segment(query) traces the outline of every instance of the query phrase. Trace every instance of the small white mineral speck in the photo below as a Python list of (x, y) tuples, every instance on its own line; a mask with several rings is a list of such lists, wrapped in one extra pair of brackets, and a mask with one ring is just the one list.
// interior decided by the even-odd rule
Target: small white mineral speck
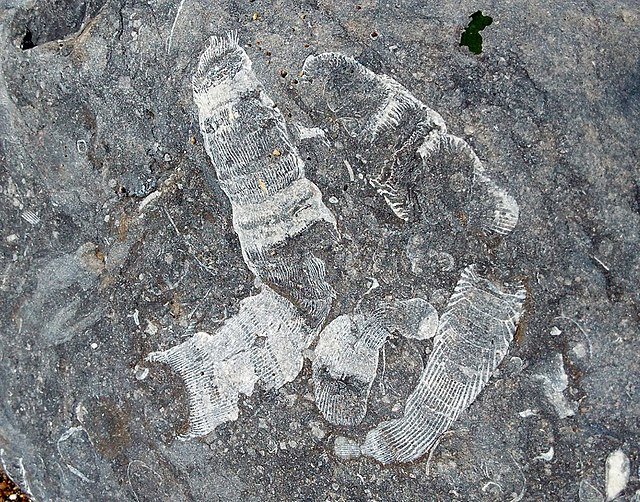
[(558, 327), (554, 326), (553, 326), (550, 331), (551, 336), (559, 336), (562, 332)]
[(86, 416), (87, 416), (88, 412), (86, 408), (82, 403), (78, 403), (78, 404), (75, 409), (75, 412), (77, 420), (81, 423), (83, 423)]
[(136, 379), (140, 381), (145, 379), (148, 375), (149, 373), (149, 369), (145, 367), (139, 366), (137, 363), (134, 369), (134, 374)]
[(326, 437), (326, 433), (324, 429), (322, 428), (320, 423), (315, 421), (309, 423), (309, 428), (310, 426), (312, 436), (313, 436), (318, 439), (322, 439)]
[(578, 359), (584, 359), (587, 355), (587, 351), (585, 345), (582, 343), (578, 343), (572, 348), (571, 353), (572, 354)]
[(144, 332), (152, 336), (158, 333), (158, 328), (155, 323), (149, 320), (145, 320), (147, 324)]
[(546, 462), (550, 462), (553, 459), (554, 455), (554, 449), (552, 445), (547, 452), (542, 453), (534, 458), (533, 460), (542, 460)]
[(626, 454), (620, 449), (618, 449), (610, 454), (606, 461), (606, 500), (610, 501), (614, 499), (626, 488), (630, 475), (630, 461)]

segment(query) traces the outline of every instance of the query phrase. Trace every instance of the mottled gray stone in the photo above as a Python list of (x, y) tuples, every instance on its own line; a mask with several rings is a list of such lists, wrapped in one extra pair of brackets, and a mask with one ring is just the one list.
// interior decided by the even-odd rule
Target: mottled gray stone
[[(104, 2), (3, 0), (0, 7), (0, 463), (37, 500), (577, 500), (579, 493), (605, 493), (605, 460), (620, 447), (631, 461), (631, 478), (622, 496), (630, 498), (638, 489), (640, 391), (639, 386), (640, 185), (638, 181), (640, 101), (640, 13), (636, 1), (482, 4), (494, 23), (482, 32), (484, 52), (477, 57), (458, 45), (461, 33), (478, 4), (466, 1), (377, 3), (265, 1)], [(257, 74), (288, 120), (314, 126), (313, 96), (305, 96), (297, 75), (308, 54), (336, 50), (352, 56), (375, 71), (392, 76), (444, 117), (450, 131), (470, 142), (493, 176), (520, 204), (520, 222), (511, 236), (497, 240), (475, 239), (463, 249), (446, 250), (456, 258), (455, 270), (435, 277), (419, 250), (423, 227), (403, 225), (365, 182), (351, 182), (343, 161), (346, 145), (312, 143), (306, 150), (308, 177), (320, 187), (344, 234), (352, 237), (341, 264), (355, 291), (336, 300), (335, 311), (349, 311), (369, 286), (371, 276), (401, 296), (424, 296), (441, 309), (463, 265), (478, 260), (527, 280), (529, 295), (526, 319), (497, 374), (431, 455), (415, 463), (384, 468), (371, 460), (338, 461), (332, 453), (334, 438), (347, 432), (324, 421), (313, 403), (309, 363), (295, 381), (274, 392), (258, 391), (240, 404), (241, 417), (203, 438), (180, 443), (174, 438), (187, 427), (184, 385), (167, 367), (143, 362), (148, 353), (177, 345), (195, 331), (213, 331), (253, 289), (253, 279), (241, 256), (228, 201), (213, 179), (208, 185), (200, 170), (209, 162), (201, 143), (190, 80), (208, 36), (236, 28)], [(398, 338), (385, 348), (386, 374), (374, 383), (367, 418), (352, 435), (363, 434), (382, 419), (399, 414), (424, 365), (423, 343)], [(552, 387), (563, 368), (568, 386), (560, 391), (575, 413), (561, 418), (545, 390)], [(34, 47), (23, 51), (27, 29)]]

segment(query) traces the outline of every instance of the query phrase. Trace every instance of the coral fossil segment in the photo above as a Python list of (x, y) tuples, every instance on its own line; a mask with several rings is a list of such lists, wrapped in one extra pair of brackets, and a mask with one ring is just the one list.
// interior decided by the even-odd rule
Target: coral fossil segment
[(199, 111), (199, 121), (207, 152), (215, 169), (216, 178), (231, 202), (234, 228), (239, 238), (244, 259), (261, 286), (261, 293), (241, 301), (239, 313), (231, 318), (214, 334), (200, 333), (175, 348), (148, 355), (149, 360), (167, 363), (184, 379), (189, 395), (190, 426), (183, 438), (205, 435), (220, 424), (238, 417), (238, 395), (252, 393), (255, 384), (259, 382), (266, 388), (276, 388), (296, 378), (302, 366), (302, 352), (315, 337), (330, 309), (335, 292), (325, 280), (325, 263), (313, 253), (332, 244), (336, 234), (335, 218), (322, 201), (320, 190), (304, 176), (304, 164), (289, 136), (284, 119), (251, 69), (251, 62), (234, 34), (212, 38), (209, 46), (201, 56), (193, 81), (193, 95)]
[(342, 315), (334, 320), (320, 333), (319, 340), (314, 352), (313, 371), (313, 378), (316, 403), (323, 416), (331, 423), (351, 426), (359, 424), (366, 414), (368, 397), (377, 372), (380, 350), (392, 332), (396, 331), (401, 335), (408, 338), (423, 339), (432, 336), (438, 321), (437, 312), (429, 303), (421, 299), (412, 299), (383, 305), (376, 311), (363, 314)]
[(369, 432), (361, 446), (343, 437), (335, 443), (336, 453), (345, 458), (352, 458), (361, 454), (372, 457), (383, 463), (408, 462), (417, 459), (428, 451), (459, 416), (476, 398), (506, 353), (523, 310), (525, 290), (520, 282), (499, 288), (493, 283), (477, 274), (473, 265), (464, 270), (441, 318), (433, 349), (417, 387), (408, 398), (402, 418), (381, 423)]
[(379, 75), (368, 69), (351, 57), (336, 53), (324, 53), (306, 58), (303, 69), (306, 78), (318, 86), (328, 109), (332, 112), (350, 136), (363, 145), (363, 151), (374, 145), (379, 150), (376, 157), (367, 159), (380, 168), (380, 173), (369, 181), (383, 197), (394, 214), (405, 221), (410, 220), (409, 191), (413, 189), (429, 193), (446, 187), (450, 176), (464, 174), (466, 185), (453, 191), (463, 192), (458, 195), (469, 208), (471, 223), (487, 231), (504, 235), (512, 231), (518, 221), (519, 209), (514, 199), (489, 179), (481, 162), (468, 144), (462, 139), (449, 134), (441, 116), (419, 100), (398, 82), (386, 75)]

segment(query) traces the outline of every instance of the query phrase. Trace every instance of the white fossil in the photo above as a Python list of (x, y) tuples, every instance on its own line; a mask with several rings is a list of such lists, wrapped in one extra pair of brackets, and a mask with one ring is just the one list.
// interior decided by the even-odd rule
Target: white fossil
[(324, 416), (329, 422), (339, 425), (355, 425), (360, 423), (366, 414), (368, 397), (377, 372), (380, 350), (391, 333), (395, 332), (408, 338), (425, 339), (434, 336), (438, 321), (437, 311), (427, 302), (418, 298), (381, 305), (377, 311), (373, 312), (339, 316), (328, 325), (321, 333), (314, 352), (313, 377), (316, 404)]
[(418, 99), (396, 80), (384, 74), (376, 74), (351, 57), (336, 53), (323, 53), (306, 58), (303, 69), (305, 78), (318, 84), (327, 106), (351, 137), (373, 151), (382, 148), (383, 152), (374, 162), (380, 169), (380, 174), (370, 177), (370, 183), (383, 197), (394, 214), (405, 221), (410, 220), (409, 192), (413, 185), (418, 185), (416, 189), (426, 192), (426, 197), (446, 202), (446, 198), (462, 201), (467, 207), (470, 224), (478, 226), (488, 232), (503, 235), (510, 233), (516, 225), (519, 217), (519, 208), (514, 198), (492, 181), (472, 148), (462, 139), (447, 133), (447, 128), (441, 116)]
[(341, 441), (335, 452), (347, 458), (357, 457), (358, 450), (363, 455), (372, 457), (383, 463), (408, 462), (418, 458), (427, 452), (458, 417), (476, 398), (506, 353), (523, 310), (526, 289), (519, 283), (500, 287), (479, 275), (472, 265), (464, 270), (444, 313), (441, 317), (432, 352), (416, 388), (408, 398), (402, 418), (381, 423), (368, 433), (363, 443), (356, 450), (354, 442)]
[(621, 449), (617, 449), (608, 456), (606, 462), (606, 500), (610, 501), (614, 499), (625, 490), (630, 477), (630, 461), (626, 454)]
[[(306, 58), (303, 71), (307, 81), (316, 86), (329, 110), (353, 140), (368, 156), (361, 164), (379, 166), (380, 172), (369, 177), (370, 184), (379, 192), (395, 215), (406, 221), (414, 220), (409, 194), (412, 190), (420, 193), (424, 201), (421, 218), (445, 223), (448, 228), (460, 228), (455, 219), (466, 221), (487, 233), (507, 235), (518, 223), (519, 208), (514, 198), (492, 181), (475, 152), (464, 140), (448, 133), (442, 117), (424, 104), (393, 78), (374, 73), (352, 58), (338, 53), (325, 53)], [(440, 321), (433, 350), (418, 386), (408, 400), (403, 418), (383, 423), (371, 430), (362, 444), (340, 437), (335, 444), (336, 454), (344, 458), (368, 455), (384, 463), (411, 461), (423, 455), (474, 400), (506, 353), (523, 310), (525, 292), (521, 283), (500, 287), (477, 274), (474, 266), (465, 269)], [(313, 370), (318, 406), (328, 420), (341, 425), (359, 424), (366, 411), (366, 399), (377, 369), (379, 351), (387, 339), (389, 312), (342, 316), (321, 333)], [(446, 271), (455, 269), (455, 259), (447, 252), (422, 249), (407, 249), (414, 271), (421, 269), (421, 261), (429, 262), (430, 268)], [(460, 217), (461, 207), (467, 212)]]
[(150, 354), (147, 360), (167, 363), (184, 378), (189, 395), (189, 429), (183, 438), (205, 435), (220, 424), (237, 418), (239, 394), (251, 395), (256, 382), (268, 389), (277, 388), (294, 379), (302, 367), (302, 353), (316, 336), (330, 309), (335, 292), (325, 280), (325, 264), (316, 254), (321, 248), (331, 246), (337, 232), (335, 218), (322, 201), (320, 190), (304, 176), (304, 163), (290, 137), (282, 115), (253, 72), (249, 58), (238, 44), (237, 36), (232, 33), (225, 36), (214, 37), (200, 58), (193, 80), (193, 95), (199, 111), (199, 122), (206, 149), (215, 170), (209, 177), (215, 178), (231, 202), (234, 228), (239, 238), (245, 263), (255, 275), (262, 292), (241, 301), (239, 312), (213, 334), (201, 332), (182, 344), (165, 351)]

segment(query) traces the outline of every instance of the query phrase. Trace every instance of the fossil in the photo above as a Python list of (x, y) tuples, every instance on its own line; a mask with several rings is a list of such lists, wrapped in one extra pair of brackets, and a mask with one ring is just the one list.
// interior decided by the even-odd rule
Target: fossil
[(385, 75), (377, 75), (351, 57), (338, 53), (329, 52), (310, 56), (304, 61), (303, 72), (305, 79), (320, 82), (322, 86), (321, 93), (328, 107), (338, 118), (349, 135), (364, 142), (371, 143), (383, 136), (395, 137), (397, 144), (407, 145), (414, 141), (419, 142), (432, 130), (446, 131), (445, 122), (439, 114), (425, 105), (395, 80)]
[(418, 384), (407, 400), (403, 417), (381, 423), (369, 432), (361, 445), (352, 440), (341, 438), (335, 444), (336, 453), (344, 458), (351, 458), (363, 455), (372, 457), (383, 463), (408, 462), (417, 459), (433, 447), (437, 440), (476, 398), (506, 353), (523, 310), (525, 290), (521, 283), (508, 284), (500, 287), (478, 274), (473, 265), (464, 269), (445, 310), (441, 317), (432, 352)]
[[(180, 345), (148, 355), (147, 360), (166, 363), (183, 378), (189, 396), (189, 428), (182, 438), (201, 436), (239, 415), (239, 395), (251, 395), (256, 385), (273, 390), (295, 379), (302, 368), (303, 353), (317, 339), (313, 354), (312, 376), (317, 407), (328, 421), (338, 425), (355, 426), (366, 416), (370, 391), (377, 372), (380, 351), (391, 334), (422, 340), (434, 337), (434, 347), (418, 385), (408, 399), (403, 418), (381, 423), (370, 431), (363, 442), (339, 437), (335, 444), (337, 455), (346, 458), (368, 455), (384, 463), (410, 461), (423, 455), (478, 395), (506, 353), (523, 308), (524, 290), (520, 283), (500, 287), (479, 275), (473, 266), (466, 267), (440, 319), (434, 306), (420, 298), (381, 301), (329, 318), (335, 295), (324, 268), (337, 240), (336, 218), (323, 202), (319, 188), (305, 177), (305, 166), (296, 145), (312, 137), (327, 142), (322, 128), (294, 125), (290, 128), (254, 73), (250, 60), (233, 33), (213, 38), (201, 56), (192, 83), (205, 148), (212, 164), (203, 169), (208, 179), (218, 183), (231, 202), (233, 224), (246, 265), (254, 273), (260, 292), (241, 301), (239, 311), (212, 334), (200, 332)], [(465, 141), (448, 133), (443, 119), (392, 78), (372, 72), (351, 58), (333, 52), (307, 58), (304, 65), (305, 78), (322, 85), (322, 98), (355, 143), (357, 160), (366, 157), (381, 170), (368, 180), (398, 217), (406, 221), (466, 220), (488, 233), (508, 234), (517, 223), (519, 210), (515, 200), (490, 179), (476, 154)], [(426, 248), (410, 253), (433, 262), (436, 269), (454, 271), (456, 259), (445, 251)], [(420, 212), (411, 205), (410, 193), (418, 191), (423, 203)], [(452, 215), (461, 206), (469, 213), (462, 218)], [(349, 161), (343, 160), (354, 179)]]
[(238, 401), (240, 394), (251, 395), (255, 384), (260, 380), (266, 388), (278, 387), (295, 378), (302, 367), (301, 351), (305, 348), (301, 341), (309, 335), (309, 329), (302, 320), (299, 312), (291, 303), (265, 287), (261, 293), (244, 299), (241, 303), (239, 313), (227, 320), (219, 330), (213, 334), (201, 332), (179, 345), (162, 352), (153, 352), (146, 358), (150, 361), (166, 363), (179, 373), (185, 383), (189, 398), (189, 430), (182, 435), (181, 439), (206, 435), (219, 425), (238, 418)]
[(329, 422), (339, 425), (358, 425), (366, 415), (368, 398), (377, 370), (380, 350), (392, 332), (396, 332), (408, 338), (425, 339), (434, 335), (438, 320), (437, 312), (426, 300), (415, 299), (384, 304), (373, 312), (339, 316), (322, 331), (314, 351), (313, 378), (316, 403), (320, 411)]
[[(231, 202), (234, 229), (238, 236), (245, 263), (255, 275), (261, 291), (241, 302), (238, 314), (228, 319), (218, 331), (212, 334), (202, 332), (176, 347), (148, 355), (149, 360), (167, 363), (184, 379), (189, 395), (189, 429), (183, 438), (205, 435), (220, 424), (237, 418), (239, 394), (250, 395), (257, 383), (268, 389), (279, 387), (295, 378), (302, 367), (302, 351), (314, 340), (331, 307), (334, 291), (325, 279), (325, 263), (316, 255), (320, 250), (331, 246), (337, 234), (335, 218), (322, 201), (320, 190), (305, 177), (304, 164), (290, 135), (282, 115), (253, 72), (250, 59), (238, 43), (237, 34), (214, 37), (201, 56), (192, 82), (194, 99), (199, 111), (199, 123), (205, 146), (215, 172), (208, 165), (204, 170), (209, 179), (215, 179)], [(318, 135), (317, 131), (302, 129), (302, 133)]]
[[(483, 165), (471, 147), (462, 139), (447, 133), (447, 128), (441, 116), (418, 99), (399, 83), (390, 77), (376, 74), (352, 58), (338, 53), (324, 53), (306, 58), (303, 69), (306, 80), (317, 86), (328, 108), (363, 151), (371, 152), (367, 162), (380, 168), (380, 173), (370, 175), (369, 182), (382, 196), (395, 215), (406, 221), (411, 219), (410, 190), (422, 191), (428, 207), (433, 208), (442, 215), (444, 207), (468, 207), (470, 224), (480, 227), (486, 231), (504, 235), (512, 231), (518, 221), (519, 209), (515, 199), (498, 186), (489, 178)], [(420, 215), (429, 219), (432, 215)]]

